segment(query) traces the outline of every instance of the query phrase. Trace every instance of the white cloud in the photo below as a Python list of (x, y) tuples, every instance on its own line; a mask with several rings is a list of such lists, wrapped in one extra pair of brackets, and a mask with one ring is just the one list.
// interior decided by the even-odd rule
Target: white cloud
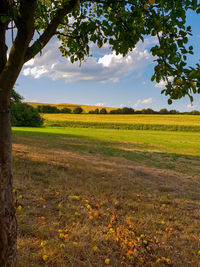
[(193, 109), (197, 107), (197, 105), (190, 104), (189, 103), (186, 107), (190, 109)]
[(30, 60), (23, 65), (27, 66), (33, 66), (34, 64), (34, 59), (32, 59)]
[(161, 82), (157, 83), (156, 83), (155, 87), (158, 88), (164, 88), (167, 84), (167, 82), (163, 80)]
[(145, 99), (140, 103), (147, 104), (151, 104), (153, 102), (153, 98), (151, 97), (146, 99)]
[(113, 65), (119, 64), (121, 61), (122, 63), (123, 57), (122, 55), (116, 55), (116, 53), (111, 53), (113, 54), (108, 54), (104, 56), (98, 60), (98, 63), (103, 65), (105, 67), (109, 67)]
[(103, 103), (98, 102), (100, 103), (96, 103), (96, 106), (103, 107), (101, 106), (105, 106), (105, 104)]
[(141, 103), (141, 100), (139, 98), (136, 103), (135, 102), (134, 107), (138, 107)]
[(47, 73), (47, 69), (43, 66), (39, 66), (41, 67), (36, 67), (30, 68), (30, 67), (25, 69), (23, 72), (24, 76), (32, 76), (37, 79), (38, 78), (40, 78), (43, 74)]
[(137, 106), (142, 106), (153, 103), (153, 99), (151, 96), (150, 98), (144, 99), (143, 100), (139, 99), (137, 101), (134, 105), (135, 108), (139, 107)]
[[(54, 40), (49, 43), (40, 56), (39, 55), (32, 60), (26, 63), (23, 71), (23, 75), (30, 76), (34, 78), (47, 77), (51, 78), (53, 80), (63, 79), (67, 82), (93, 81), (98, 82), (118, 82), (121, 78), (129, 75), (135, 71), (141, 71), (145, 67), (153, 62), (153, 58), (151, 54), (145, 49), (150, 45), (150, 40), (146, 39), (144, 43), (140, 42), (133, 51), (129, 52), (126, 57), (122, 57), (122, 55), (118, 55), (114, 52), (110, 51), (108, 45), (98, 50), (94, 44), (91, 45), (91, 51), (96, 57), (89, 57), (86, 62), (83, 62), (80, 68), (78, 62), (71, 64), (70, 59), (62, 58), (58, 49), (59, 42)], [(99, 54), (97, 54), (99, 50)]]
[[(155, 87), (158, 88), (163, 88), (167, 85), (167, 81), (162, 80), (161, 82), (157, 83), (156, 83)], [(169, 77), (168, 80), (171, 81), (173, 80), (173, 77)]]

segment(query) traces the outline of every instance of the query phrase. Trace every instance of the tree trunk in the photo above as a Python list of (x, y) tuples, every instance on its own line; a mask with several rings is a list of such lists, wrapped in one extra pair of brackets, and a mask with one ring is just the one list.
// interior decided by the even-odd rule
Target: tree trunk
[(0, 267), (10, 267), (15, 265), (16, 259), (16, 253), (17, 231), (17, 226), (15, 214), (15, 210), (13, 201), (12, 186), (13, 181), (12, 176), (12, 169), (11, 138), (10, 111), (10, 100), (9, 93), (5, 94), (4, 90), (0, 88)]
[(7, 48), (5, 40), (6, 26), (0, 22), (0, 267), (12, 267), (16, 264), (17, 232), (17, 225), (13, 200), (12, 189), (13, 185), (12, 168), (12, 148), (10, 114), (10, 93), (19, 75), (24, 63), (24, 57), (27, 49), (33, 37), (34, 31), (34, 14), (37, 2), (36, 0), (22, 0), (20, 4), (17, 29), (17, 34), (14, 42), (10, 50), (8, 60), (6, 54)]

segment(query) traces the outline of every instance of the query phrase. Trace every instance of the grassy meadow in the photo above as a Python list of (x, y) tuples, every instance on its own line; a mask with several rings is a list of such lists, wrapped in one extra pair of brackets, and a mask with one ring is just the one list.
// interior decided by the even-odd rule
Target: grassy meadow
[[(103, 115), (45, 114), (45, 128), (33, 128), (13, 127), (13, 149), (14, 191), (18, 222), (18, 267), (56, 266), (60, 267), (69, 266), (93, 267), (110, 266), (174, 266), (195, 267), (200, 265), (200, 131), (196, 130), (200, 127), (200, 116), (166, 115)], [(138, 130), (129, 127), (125, 128), (124, 125), (149, 125), (148, 130)], [(163, 128), (150, 128), (161, 124)], [(110, 125), (106, 129), (105, 124)], [(112, 126), (118, 124), (118, 128)]]

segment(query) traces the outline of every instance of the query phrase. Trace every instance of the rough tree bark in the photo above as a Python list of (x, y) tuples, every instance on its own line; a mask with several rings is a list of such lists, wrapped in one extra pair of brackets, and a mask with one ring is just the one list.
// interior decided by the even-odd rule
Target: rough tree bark
[(0, 266), (14, 266), (16, 259), (16, 249), (17, 231), (17, 227), (13, 202), (12, 189), (12, 169), (11, 138), (10, 115), (10, 109), (9, 104), (10, 100), (9, 93), (5, 94), (0, 87)]
[(10, 116), (10, 94), (24, 63), (25, 53), (34, 33), (34, 12), (36, 1), (32, 0), (33, 1), (24, 1), (20, 8), (21, 15), (18, 22), (21, 26), (18, 31), (15, 41), (12, 46), (8, 60), (7, 59), (7, 50), (5, 36), (7, 25), (0, 23), (0, 46), (1, 50), (0, 55), (0, 267), (13, 267), (16, 262), (17, 225), (16, 220), (12, 192), (13, 185), (12, 172), (12, 148)]
[[(13, 266), (16, 258), (16, 247), (17, 227), (14, 208), (13, 204), (12, 187), (12, 165), (11, 142), (10, 112), (10, 104), (9, 106), (10, 99), (9, 90), (3, 89), (3, 82), (0, 86), (0, 266)], [(7, 58), (7, 48), (5, 42), (5, 37), (6, 25), (0, 24), (0, 45), (1, 49), (0, 54), (0, 74), (4, 68), (6, 64)]]

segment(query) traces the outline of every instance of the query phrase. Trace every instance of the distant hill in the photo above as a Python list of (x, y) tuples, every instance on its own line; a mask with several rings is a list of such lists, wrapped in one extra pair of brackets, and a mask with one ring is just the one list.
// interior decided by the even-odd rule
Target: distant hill
[(54, 106), (58, 108), (59, 109), (66, 108), (70, 108), (72, 110), (77, 107), (81, 107), (84, 111), (86, 113), (87, 113), (91, 110), (94, 110), (98, 108), (99, 110), (103, 108), (105, 108), (107, 111), (108, 113), (110, 110), (114, 110), (118, 108), (110, 107), (98, 106), (86, 105), (74, 104), (66, 103), (54, 104), (44, 103), (28, 102), (24, 102), (34, 107), (36, 107), (40, 105), (45, 105)]

